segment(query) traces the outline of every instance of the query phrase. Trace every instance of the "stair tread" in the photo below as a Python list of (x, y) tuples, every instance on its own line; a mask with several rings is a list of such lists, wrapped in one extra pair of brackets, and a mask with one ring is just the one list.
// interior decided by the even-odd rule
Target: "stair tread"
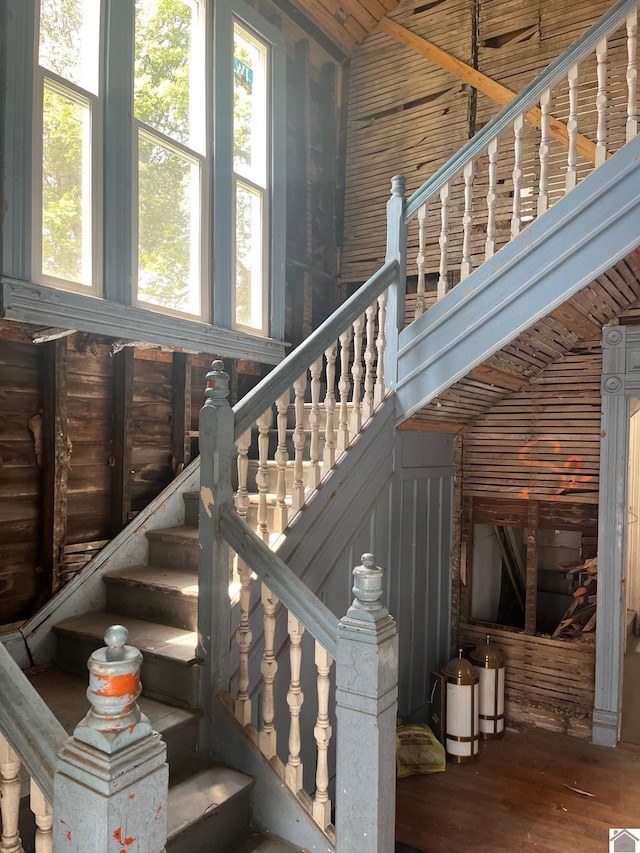
[(167, 825), (167, 838), (171, 839), (179, 835), (184, 829), (200, 820), (203, 816), (211, 814), (223, 805), (238, 796), (250, 790), (254, 784), (254, 780), (242, 772), (226, 766), (196, 760), (189, 768), (197, 770), (170, 787), (169, 794)]
[(124, 581), (152, 587), (156, 587), (166, 591), (176, 591), (183, 595), (197, 598), (198, 592), (197, 574), (187, 569), (183, 570), (164, 568), (142, 564), (122, 568), (105, 574), (103, 579), (107, 582), (112, 581)]
[(190, 543), (198, 540), (199, 536), (199, 529), (194, 526), (180, 525), (172, 527), (147, 530), (145, 535), (149, 538), (153, 538), (179, 540)]
[(285, 853), (293, 851), (299, 851), (303, 848), (296, 847), (281, 839), (255, 831), (251, 831), (240, 839), (231, 847), (227, 849), (226, 853)]
[[(89, 707), (86, 691), (88, 686), (88, 674), (81, 676), (62, 671), (54, 667), (42, 667), (27, 671), (28, 678), (65, 730), (70, 734), (86, 713)], [(199, 712), (190, 711), (172, 706), (144, 696), (139, 696), (138, 701), (140, 709), (149, 719), (154, 729), (164, 735), (171, 729), (188, 722), (200, 716)]]
[(117, 614), (99, 610), (64, 619), (53, 627), (57, 631), (75, 632), (102, 641), (105, 632), (111, 625), (124, 623), (129, 633), (128, 643), (143, 651), (184, 663), (195, 663), (195, 650), (198, 633), (127, 616), (123, 618)]

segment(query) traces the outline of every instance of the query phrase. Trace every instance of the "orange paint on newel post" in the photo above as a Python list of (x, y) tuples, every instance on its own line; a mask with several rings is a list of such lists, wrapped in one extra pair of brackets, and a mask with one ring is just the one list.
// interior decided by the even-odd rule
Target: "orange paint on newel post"
[(54, 825), (54, 849), (79, 853), (125, 853), (134, 847), (138, 853), (159, 853), (164, 850), (166, 841), (166, 809), (168, 786), (168, 771), (165, 745), (136, 703), (141, 691), (140, 674), (142, 655), (136, 647), (127, 644), (128, 632), (122, 625), (109, 628), (105, 635), (106, 646), (93, 652), (88, 662), (89, 674), (88, 698), (91, 704), (89, 711), (60, 750), (57, 770), (54, 781), (54, 801), (59, 819)]

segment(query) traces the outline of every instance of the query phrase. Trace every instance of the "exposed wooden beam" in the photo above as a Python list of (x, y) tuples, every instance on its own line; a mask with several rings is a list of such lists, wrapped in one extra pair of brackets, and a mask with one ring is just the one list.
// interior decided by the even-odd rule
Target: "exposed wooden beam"
[(113, 456), (111, 499), (111, 525), (114, 536), (128, 523), (131, 504), (130, 477), (132, 461), (132, 438), (130, 430), (133, 389), (134, 350), (128, 347), (116, 353), (113, 357), (114, 361)]
[(172, 395), (172, 466), (174, 475), (180, 472), (190, 460), (191, 399), (191, 359), (189, 355), (177, 352), (173, 354), (172, 369), (173, 386)]
[[(411, 48), (461, 80), (469, 84), (502, 105), (506, 105), (516, 97), (516, 93), (473, 68), (427, 40), (390, 19), (385, 17), (379, 21), (379, 28), (397, 41)], [(590, 162), (595, 163), (595, 144), (583, 135), (577, 134), (577, 151)], [(569, 142), (568, 130), (565, 124), (551, 116), (549, 132), (551, 136), (568, 146)], [(526, 120), (540, 129), (542, 121), (542, 114), (539, 108), (534, 107), (525, 114)]]
[(50, 593), (55, 593), (60, 586), (60, 567), (66, 532), (69, 462), (67, 390), (67, 338), (62, 338), (44, 344), (42, 348), (43, 401), (43, 529), (41, 562)]

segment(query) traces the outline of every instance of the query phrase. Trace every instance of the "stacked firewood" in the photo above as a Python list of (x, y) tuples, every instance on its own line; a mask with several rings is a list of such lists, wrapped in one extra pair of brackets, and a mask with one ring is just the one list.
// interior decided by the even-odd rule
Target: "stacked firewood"
[(597, 577), (597, 556), (577, 564), (563, 565), (562, 568), (566, 568), (570, 574), (578, 575), (578, 587), (573, 593), (573, 599), (555, 631), (553, 637), (565, 636), (574, 638), (583, 634), (595, 631), (596, 623)]

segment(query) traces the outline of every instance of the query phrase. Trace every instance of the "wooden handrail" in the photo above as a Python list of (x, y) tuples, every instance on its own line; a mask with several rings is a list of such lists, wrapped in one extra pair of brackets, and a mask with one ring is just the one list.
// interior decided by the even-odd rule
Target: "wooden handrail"
[(239, 402), (233, 408), (235, 419), (234, 438), (239, 438), (272, 403), (291, 386), (326, 349), (374, 302), (395, 279), (399, 269), (397, 261), (393, 260), (384, 263), (377, 272), (373, 275), (329, 317), (292, 353)]
[(338, 625), (339, 620), (309, 589), (297, 576), (251, 529), (229, 504), (220, 508), (220, 531), (229, 545), (242, 559), (264, 582), (287, 609), (324, 648), (335, 660)]
[(67, 736), (64, 729), (6, 649), (0, 640), (0, 682), (4, 685), (0, 697), (0, 730), (42, 792), (49, 803), (53, 803), (53, 780), (57, 753)]
[(453, 156), (411, 195), (406, 204), (405, 222), (411, 220), (422, 205), (452, 179), (462, 172), (466, 164), (482, 154), (490, 141), (512, 124), (516, 117), (530, 109), (539, 99), (542, 94), (560, 80), (575, 65), (604, 38), (625, 20), (627, 15), (638, 7), (638, 0), (619, 0), (608, 11), (565, 51), (558, 57), (515, 98), (496, 115)]

